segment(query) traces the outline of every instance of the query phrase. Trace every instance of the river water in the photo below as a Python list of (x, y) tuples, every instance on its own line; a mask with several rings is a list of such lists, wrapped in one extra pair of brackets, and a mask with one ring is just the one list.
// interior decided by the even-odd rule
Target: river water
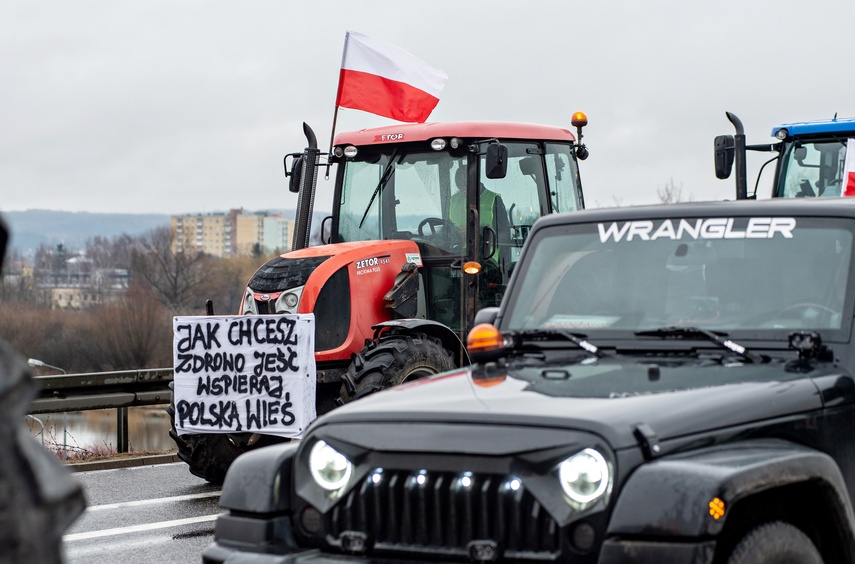
[[(117, 441), (116, 409), (77, 412), (44, 414), (35, 414), (27, 418), (27, 423), (31, 436), (62, 457), (72, 458), (115, 452)], [(175, 450), (175, 443), (169, 436), (170, 420), (162, 405), (150, 407), (133, 407), (128, 409), (128, 429), (130, 452), (154, 452)]]

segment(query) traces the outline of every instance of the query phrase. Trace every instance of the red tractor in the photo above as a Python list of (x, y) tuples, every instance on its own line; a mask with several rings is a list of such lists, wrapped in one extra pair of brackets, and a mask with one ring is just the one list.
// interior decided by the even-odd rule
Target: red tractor
[[(315, 317), (315, 357), (317, 369), (317, 413), (376, 391), (470, 363), (461, 339), (473, 325), (477, 310), (500, 302), (532, 223), (545, 214), (583, 209), (584, 203), (577, 161), (587, 158), (587, 148), (580, 142), (587, 119), (581, 111), (572, 116), (577, 135), (564, 128), (531, 124), (479, 122), (408, 124), (337, 134), (327, 164), (322, 164), (314, 133), (304, 125), (309, 147), (302, 153), (284, 157), (291, 190), (299, 193), (293, 250), (267, 262), (249, 280), (239, 314), (313, 313)], [(284, 439), (260, 434), (199, 434), (179, 436), (172, 430), (179, 454), (193, 473), (212, 482), (221, 482), (231, 461), (245, 450)], [(336, 163), (333, 211), (321, 224), (322, 246), (308, 247), (318, 169)]]

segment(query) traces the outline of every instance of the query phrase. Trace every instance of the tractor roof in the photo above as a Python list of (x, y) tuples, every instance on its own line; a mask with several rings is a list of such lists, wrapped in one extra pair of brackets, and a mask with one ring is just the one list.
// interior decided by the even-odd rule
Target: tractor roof
[(835, 119), (804, 122), (797, 122), (788, 124), (784, 124), (773, 127), (771, 136), (775, 137), (777, 132), (782, 129), (786, 129), (788, 133), (787, 137), (806, 135), (812, 135), (828, 133), (842, 133), (851, 132), (855, 133), (855, 118), (833, 118)]
[(349, 145), (362, 146), (374, 144), (422, 141), (438, 138), (492, 139), (509, 140), (513, 139), (526, 140), (543, 140), (569, 142), (575, 141), (575, 136), (568, 129), (552, 126), (525, 123), (503, 122), (441, 122), (437, 123), (409, 124), (398, 124), (381, 127), (341, 133), (335, 137), (334, 145)]

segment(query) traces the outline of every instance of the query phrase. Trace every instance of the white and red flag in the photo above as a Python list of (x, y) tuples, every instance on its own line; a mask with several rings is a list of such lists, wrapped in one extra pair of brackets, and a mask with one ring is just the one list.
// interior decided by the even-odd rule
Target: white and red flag
[(844, 175), (842, 180), (843, 188), (841, 192), (841, 196), (855, 196), (855, 139), (850, 138), (847, 142), (847, 148), (844, 169)]
[(397, 46), (354, 32), (347, 32), (335, 106), (365, 111), (404, 122), (424, 123), (437, 104), (448, 76), (442, 71), (429, 66), (425, 62)]

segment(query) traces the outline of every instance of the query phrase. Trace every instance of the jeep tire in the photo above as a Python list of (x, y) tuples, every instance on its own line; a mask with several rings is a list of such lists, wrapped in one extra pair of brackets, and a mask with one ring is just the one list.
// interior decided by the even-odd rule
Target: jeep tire
[(727, 562), (729, 564), (823, 564), (822, 557), (809, 537), (795, 526), (780, 521), (776, 521), (761, 525), (751, 530), (739, 541)]

